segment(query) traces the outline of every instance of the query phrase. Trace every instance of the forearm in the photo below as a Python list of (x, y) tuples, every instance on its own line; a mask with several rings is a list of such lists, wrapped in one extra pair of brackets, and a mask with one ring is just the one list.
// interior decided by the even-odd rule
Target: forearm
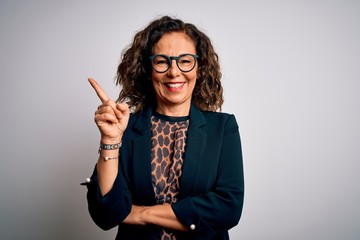
[(171, 207), (171, 205), (167, 204), (162, 205), (146, 206), (137, 206), (133, 205), (131, 212), (128, 216), (124, 221), (124, 223), (131, 224), (142, 225), (151, 224), (163, 227), (163, 228), (167, 228), (180, 231), (187, 231), (187, 229), (177, 218)]
[(99, 158), (97, 164), (97, 168), (99, 185), (102, 196), (103, 196), (109, 192), (112, 188), (118, 173), (118, 158), (110, 160), (105, 160), (104, 157), (114, 157), (118, 156), (119, 152), (118, 148), (117, 150), (101, 150)]
[(176, 217), (176, 216), (171, 207), (172, 206), (168, 204), (164, 204), (162, 205), (156, 205), (149, 207), (147, 207), (144, 211), (143, 217), (145, 222), (148, 224), (152, 224), (160, 226), (171, 229), (183, 231), (187, 231), (187, 229)]

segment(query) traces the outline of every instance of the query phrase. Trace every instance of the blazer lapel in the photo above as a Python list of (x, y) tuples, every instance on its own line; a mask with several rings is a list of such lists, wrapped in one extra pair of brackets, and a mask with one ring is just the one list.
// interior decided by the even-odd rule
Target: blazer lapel
[(196, 177), (198, 172), (198, 168), (200, 164), (203, 159), (202, 157), (206, 142), (206, 134), (201, 128), (207, 123), (202, 113), (195, 106), (191, 105), (190, 114), (190, 121), (185, 152), (185, 157), (183, 167), (182, 175), (180, 183), (180, 191), (181, 196), (188, 196), (192, 194), (192, 187), (194, 182), (196, 182)]
[(138, 137), (134, 138), (133, 147), (133, 168), (135, 184), (134, 184), (138, 198), (137, 200), (141, 201), (141, 204), (147, 205), (151, 205), (155, 203), (155, 196), (153, 187), (152, 183), (151, 166), (151, 108), (146, 108), (139, 114), (134, 125), (134, 129), (139, 133)]

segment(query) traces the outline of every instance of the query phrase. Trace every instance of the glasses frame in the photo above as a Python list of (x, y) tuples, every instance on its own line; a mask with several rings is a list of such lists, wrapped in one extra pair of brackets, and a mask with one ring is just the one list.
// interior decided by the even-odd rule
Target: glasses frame
[[(199, 57), (199, 56), (195, 54), (191, 54), (187, 53), (186, 54), (182, 54), (178, 56), (170, 56), (163, 54), (159, 54), (153, 55), (149, 57), (151, 61), (151, 65), (154, 71), (158, 72), (159, 73), (164, 73), (168, 71), (171, 67), (172, 65), (172, 61), (175, 60), (177, 66), (181, 72), (188, 72), (192, 71), (195, 67), (197, 62), (197, 60)], [(186, 56), (189, 55), (193, 57), (194, 59), (194, 65), (191, 69), (186, 71), (182, 70), (179, 66), (179, 58), (184, 57), (182, 56)], [(153, 63), (154, 58), (158, 56), (160, 56), (165, 58), (168, 60), (169, 64), (167, 69), (163, 71), (159, 71), (154, 68)]]

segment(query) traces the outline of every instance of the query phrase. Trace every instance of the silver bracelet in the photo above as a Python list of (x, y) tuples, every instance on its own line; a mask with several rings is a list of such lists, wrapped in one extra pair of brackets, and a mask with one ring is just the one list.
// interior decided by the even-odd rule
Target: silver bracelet
[(98, 150), (99, 155), (102, 149), (103, 150), (112, 150), (119, 149), (121, 147), (122, 143), (123, 142), (121, 142), (117, 144), (104, 144), (100, 142), (100, 146)]

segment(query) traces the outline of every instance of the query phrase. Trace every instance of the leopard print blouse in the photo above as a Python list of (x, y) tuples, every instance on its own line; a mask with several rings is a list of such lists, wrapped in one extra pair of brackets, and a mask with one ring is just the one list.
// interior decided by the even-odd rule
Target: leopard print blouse
[[(182, 169), (189, 121), (188, 117), (170, 117), (154, 113), (151, 120), (152, 124), (151, 130), (152, 132), (152, 140), (151, 138), (152, 148), (151, 155), (152, 161), (151, 165), (152, 169), (152, 180), (157, 204), (162, 204), (166, 203), (170, 204), (176, 202), (178, 197), (180, 180), (182, 173)], [(172, 231), (164, 228), (159, 239), (164, 240), (173, 240), (177, 238)]]

